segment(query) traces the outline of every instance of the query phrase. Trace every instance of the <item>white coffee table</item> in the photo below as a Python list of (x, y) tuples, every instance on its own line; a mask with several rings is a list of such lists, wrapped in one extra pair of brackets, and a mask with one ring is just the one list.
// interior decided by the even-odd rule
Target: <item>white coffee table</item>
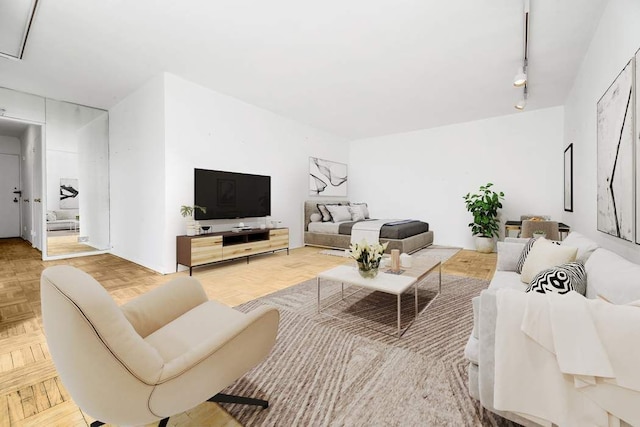
[[(398, 339), (404, 334), (419, 315), (418, 308), (418, 283), (431, 272), (438, 268), (439, 276), (438, 293), (422, 311), (426, 310), (429, 306), (441, 292), (442, 279), (441, 264), (440, 260), (424, 257), (414, 257), (411, 268), (405, 268), (403, 273), (399, 275), (386, 273), (387, 268), (380, 268), (378, 275), (372, 279), (361, 277), (355, 265), (342, 265), (320, 273), (317, 277), (317, 310), (321, 313), (321, 306), (320, 289), (321, 279), (334, 281), (342, 283), (342, 297), (344, 300), (344, 283), (386, 293), (397, 296), (397, 333)], [(401, 327), (401, 295), (412, 287), (414, 288), (415, 302), (415, 317), (403, 331)]]

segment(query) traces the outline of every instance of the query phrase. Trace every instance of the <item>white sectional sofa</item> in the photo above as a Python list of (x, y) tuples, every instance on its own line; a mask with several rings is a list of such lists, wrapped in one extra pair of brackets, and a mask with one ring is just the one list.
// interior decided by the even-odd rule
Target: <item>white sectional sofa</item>
[[(520, 274), (515, 272), (516, 263), (528, 239), (507, 238), (504, 242), (498, 242), (498, 256), (497, 269), (489, 287), (473, 300), (474, 320), (474, 327), (465, 349), (465, 355), (469, 362), (468, 372), (469, 376), (469, 394), (480, 401), (482, 407), (510, 420), (526, 426), (542, 425), (512, 412), (502, 412), (495, 409), (494, 404), (495, 358), (497, 303), (497, 294), (502, 289), (513, 289), (524, 292), (528, 286), (520, 280)], [(594, 242), (577, 233), (573, 232), (560, 244), (578, 248), (576, 259), (584, 263), (587, 276), (586, 298), (601, 298), (615, 304), (626, 304), (640, 300), (640, 265), (631, 262), (608, 250), (601, 248)], [(623, 420), (621, 425), (627, 425)]]

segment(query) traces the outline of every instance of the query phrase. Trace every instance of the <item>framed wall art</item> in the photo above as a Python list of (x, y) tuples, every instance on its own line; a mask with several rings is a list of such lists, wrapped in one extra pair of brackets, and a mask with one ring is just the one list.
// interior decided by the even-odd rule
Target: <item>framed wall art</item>
[(328, 196), (347, 197), (347, 165), (345, 164), (322, 159), (315, 157), (309, 157), (309, 191), (311, 196)]
[(573, 144), (569, 144), (569, 145), (564, 151), (564, 210), (568, 212), (573, 212)]
[(633, 98), (634, 62), (632, 58), (597, 103), (597, 229), (603, 232), (628, 241), (634, 241), (635, 216), (634, 169), (634, 120), (633, 116), (634, 104)]

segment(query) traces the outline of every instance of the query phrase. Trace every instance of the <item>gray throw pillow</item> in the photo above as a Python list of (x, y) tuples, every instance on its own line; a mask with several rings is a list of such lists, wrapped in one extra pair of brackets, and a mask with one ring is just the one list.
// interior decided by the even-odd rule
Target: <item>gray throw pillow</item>
[(365, 219), (369, 219), (370, 218), (370, 214), (368, 210), (368, 206), (367, 203), (350, 203), (349, 206), (354, 207), (359, 206), (357, 207), (361, 207)]
[(332, 222), (338, 222), (351, 221), (351, 213), (348, 206), (338, 205), (326, 205), (326, 207), (330, 213)]
[(542, 271), (535, 276), (526, 290), (526, 292), (549, 293), (554, 293), (565, 294), (573, 290), (583, 295), (586, 295), (587, 279), (587, 275), (584, 266), (581, 262), (571, 262), (547, 269)]

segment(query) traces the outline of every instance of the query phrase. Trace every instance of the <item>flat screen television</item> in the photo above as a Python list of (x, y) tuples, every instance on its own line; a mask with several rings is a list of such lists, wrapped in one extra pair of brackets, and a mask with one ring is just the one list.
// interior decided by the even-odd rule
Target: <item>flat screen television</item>
[(195, 220), (226, 219), (260, 217), (271, 215), (270, 184), (270, 176), (266, 176), (202, 169), (195, 168), (194, 204), (206, 208), (206, 214), (196, 208), (195, 213)]

